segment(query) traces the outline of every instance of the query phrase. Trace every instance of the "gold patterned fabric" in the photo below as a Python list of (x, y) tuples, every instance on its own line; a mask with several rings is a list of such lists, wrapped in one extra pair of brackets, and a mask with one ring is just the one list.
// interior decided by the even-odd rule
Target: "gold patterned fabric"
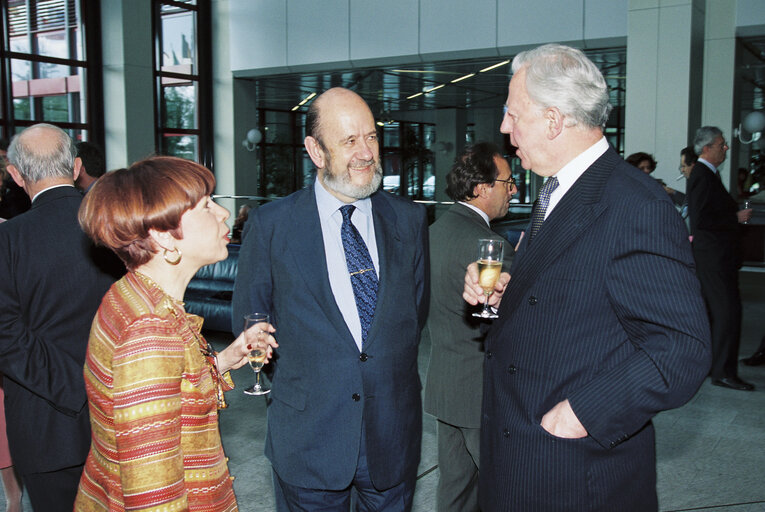
[[(199, 347), (207, 347), (200, 333), (202, 318), (185, 313), (181, 303), (176, 302), (151, 281), (134, 273), (129, 273), (107, 291), (92, 325), (84, 373), (89, 402), (92, 442), (74, 507), (75, 511), (151, 511), (236, 511), (237, 506), (219, 434), (216, 389), (210, 368)], [(234, 386), (227, 374), (218, 378), (226, 390)]]

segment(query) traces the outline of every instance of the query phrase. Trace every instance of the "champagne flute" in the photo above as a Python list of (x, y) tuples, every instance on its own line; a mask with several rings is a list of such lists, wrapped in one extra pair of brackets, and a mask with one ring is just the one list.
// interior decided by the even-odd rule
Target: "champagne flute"
[(480, 239), (478, 242), (478, 256), (479, 284), (483, 290), (485, 296), (485, 300), (483, 310), (479, 313), (473, 313), (472, 316), (487, 319), (493, 319), (498, 318), (498, 315), (492, 312), (489, 307), (488, 301), (499, 278), (502, 269), (503, 251), (504, 246), (503, 241), (491, 239)]
[(267, 347), (265, 344), (265, 340), (268, 335), (266, 331), (257, 327), (252, 327), (257, 324), (269, 322), (269, 315), (264, 313), (253, 313), (244, 317), (244, 330), (247, 343), (253, 347), (248, 356), (248, 361), (256, 376), (256, 380), (254, 385), (244, 390), (245, 394), (257, 396), (268, 394), (271, 390), (261, 383), (260, 373), (265, 361), (267, 354)]

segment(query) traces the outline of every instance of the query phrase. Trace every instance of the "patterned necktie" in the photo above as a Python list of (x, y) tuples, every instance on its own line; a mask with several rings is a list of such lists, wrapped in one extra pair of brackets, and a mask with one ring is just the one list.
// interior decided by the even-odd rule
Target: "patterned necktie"
[(550, 177), (542, 187), (540, 191), (534, 211), (532, 215), (532, 225), (529, 241), (536, 235), (545, 219), (546, 210), (549, 204), (550, 198), (551, 195), (558, 185), (558, 181), (556, 177)]
[(347, 264), (361, 325), (363, 346), (374, 315), (378, 288), (378, 280), (370, 254), (364, 241), (356, 228), (351, 221), (351, 217), (355, 209), (354, 205), (346, 205), (340, 208), (343, 219), (341, 230), (341, 236)]

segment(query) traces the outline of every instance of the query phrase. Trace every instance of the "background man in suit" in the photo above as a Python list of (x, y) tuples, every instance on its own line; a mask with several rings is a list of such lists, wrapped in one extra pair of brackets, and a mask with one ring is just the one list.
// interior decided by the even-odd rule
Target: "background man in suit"
[(738, 390), (753, 390), (754, 386), (738, 377), (738, 355), (740, 342), (742, 309), (738, 283), (738, 269), (740, 265), (739, 224), (751, 219), (752, 209), (738, 210), (738, 205), (723, 186), (717, 169), (725, 159), (728, 147), (721, 131), (717, 127), (707, 126), (698, 129), (694, 141), (694, 149), (699, 156), (690, 173), (687, 188), (690, 231), (693, 238), (692, 247), (699, 278), (709, 314), (712, 336), (712, 367), (710, 373), (713, 384)]
[(0, 225), (0, 347), (0, 370), (4, 375), (5, 402), (8, 438), (12, 457), (21, 475), (34, 509), (40, 511), (71, 511), (90, 442), (90, 432), (86, 393), (84, 388), (83, 367), (91, 322), (104, 294), (114, 279), (101, 271), (93, 258), (95, 249), (80, 228), (77, 219), (81, 196), (72, 183), (78, 174), (72, 141), (66, 133), (53, 125), (39, 124), (26, 129), (12, 141), (8, 154), (8, 172), (32, 199), (32, 209)]
[[(579, 50), (559, 45), (547, 45), (515, 56), (502, 132), (509, 134), (523, 167), (548, 178), (533, 209), (531, 227), (519, 245), (497, 314), (487, 336), (481, 438), (480, 501), (483, 512), (514, 510), (555, 511), (657, 511), (654, 430), (650, 420), (657, 412), (684, 404), (696, 391), (709, 369), (709, 330), (686, 229), (663, 188), (652, 178), (624, 162), (608, 144), (602, 133), (610, 110), (607, 86), (598, 68)], [(466, 277), (465, 299), (474, 304), (480, 301), (476, 266), (472, 263)]]
[(80, 172), (75, 182), (76, 187), (86, 193), (105, 172), (105, 161), (103, 153), (99, 146), (91, 142), (83, 141), (76, 144), (77, 157), (81, 162)]
[[(425, 389), (424, 410), (437, 418), (439, 478), (436, 497), (438, 512), (478, 512), (478, 476), (480, 441), (480, 417), (483, 371), (483, 336), (480, 320), (471, 316), (477, 308), (470, 307), (462, 298), (465, 268), (477, 259), (478, 239), (501, 238), (490, 229), (490, 220), (504, 217), (508, 210), (510, 198), (517, 192), (508, 163), (501, 155), (498, 147), (490, 143), (479, 143), (466, 149), (457, 159), (447, 178), (447, 196), (456, 201), (429, 229), (431, 292), (430, 309), (426, 326), (431, 340), (431, 352)], [(513, 249), (506, 241), (504, 269), (508, 269), (512, 259)]]
[(378, 189), (382, 179), (376, 127), (372, 113), (363, 99), (349, 89), (333, 88), (320, 95), (309, 108), (305, 146), (319, 173), (313, 186), (252, 211), (245, 228), (234, 294), (234, 325), (239, 326), (242, 315), (254, 312), (270, 312), (279, 344), (275, 358), (265, 453), (273, 465), (277, 510), (349, 510), (351, 488), (357, 489), (359, 510), (410, 510), (420, 452), (422, 414), (417, 359), (419, 336), (427, 313), (428, 279), (428, 246), (425, 208)]

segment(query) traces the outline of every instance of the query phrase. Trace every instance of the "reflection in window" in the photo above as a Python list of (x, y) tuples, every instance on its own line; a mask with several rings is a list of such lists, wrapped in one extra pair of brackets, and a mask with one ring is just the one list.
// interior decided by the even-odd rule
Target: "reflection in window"
[[(98, 3), (94, 0), (8, 0), (0, 3), (6, 30), (6, 49), (2, 49), (4, 62), (10, 61), (9, 76), (3, 76), (2, 91), (13, 98), (7, 118), (2, 119), (3, 136), (8, 137), (21, 128), (39, 122), (53, 123), (68, 131), (72, 137), (86, 137), (91, 131), (93, 104), (101, 110), (100, 66), (100, 48), (91, 52), (91, 63), (85, 60), (85, 24), (92, 19), (99, 24)], [(94, 142), (102, 144), (103, 130), (102, 121), (98, 119), (99, 140)], [(92, 83), (87, 83), (89, 65), (98, 71), (91, 77)], [(84, 94), (85, 90), (91, 91), (89, 97)]]
[(209, 59), (209, 47), (206, 55), (199, 51), (201, 43), (209, 46), (209, 37), (204, 44), (202, 31), (209, 35), (209, 2), (184, 1), (174, 0), (154, 0), (154, 11), (156, 32), (155, 37), (159, 62), (155, 62), (155, 76), (160, 96), (157, 100), (157, 125), (156, 130), (158, 151), (163, 154), (193, 159), (212, 169), (212, 138), (211, 129), (202, 134), (199, 126), (210, 126), (212, 118), (212, 109), (209, 91), (211, 87), (211, 63)]

